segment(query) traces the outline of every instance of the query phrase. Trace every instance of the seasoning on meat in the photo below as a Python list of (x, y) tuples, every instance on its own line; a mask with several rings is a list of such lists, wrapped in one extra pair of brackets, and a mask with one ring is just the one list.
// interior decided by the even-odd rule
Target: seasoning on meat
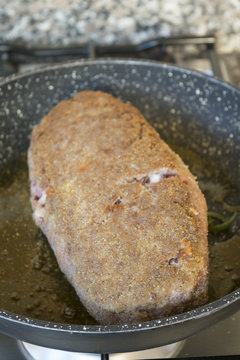
[(74, 287), (80, 299), (91, 315), (101, 323), (108, 324), (140, 322), (176, 314), (203, 304), (207, 301), (208, 274), (207, 209), (205, 200), (193, 176), (179, 157), (160, 138), (158, 134), (147, 122), (137, 109), (105, 93), (98, 91), (84, 91), (75, 95), (72, 99), (61, 102), (49, 112), (33, 130), (28, 156), (31, 187), (31, 199), (34, 220), (44, 233), (54, 251), (60, 267)]

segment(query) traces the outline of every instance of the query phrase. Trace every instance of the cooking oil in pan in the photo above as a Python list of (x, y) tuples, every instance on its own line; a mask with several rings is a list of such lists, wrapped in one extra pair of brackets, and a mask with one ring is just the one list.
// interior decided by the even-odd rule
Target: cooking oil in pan
[(197, 178), (200, 187), (206, 198), (209, 212), (214, 212), (225, 218), (231, 218), (234, 213), (237, 215), (234, 221), (225, 231), (217, 232), (209, 232), (208, 236), (209, 250), (209, 266), (210, 270), (209, 293), (209, 302), (220, 298), (240, 287), (240, 197), (240, 189), (236, 189), (236, 187), (231, 185), (231, 181), (228, 178), (227, 174), (221, 174), (216, 167), (215, 163), (210, 161), (209, 159), (205, 160), (188, 149), (172, 145), (171, 147), (177, 152), (188, 166), (192, 172)]
[(22, 157), (17, 161), (15, 161), (3, 171), (0, 182), (0, 308), (6, 310), (19, 314), (48, 321), (64, 322), (74, 324), (78, 324), (95, 323), (81, 304), (74, 290), (59, 269), (53, 253), (44, 236), (41, 231), (37, 228), (32, 219), (32, 211), (29, 198), (30, 193), (26, 157)]
[[(43, 320), (75, 324), (94, 324), (95, 322), (88, 314), (80, 302), (74, 290), (59, 269), (52, 251), (45, 237), (33, 222), (29, 196), (28, 171), (26, 157), (23, 156), (12, 163), (2, 171), (0, 182), (0, 308), (15, 313)], [(240, 233), (237, 224), (238, 217), (228, 231), (216, 234), (209, 234), (210, 279), (209, 289), (210, 300), (214, 300), (227, 294), (240, 286)], [(209, 162), (203, 160), (195, 154), (182, 148), (173, 147), (189, 166), (191, 171), (198, 177), (199, 183), (206, 197), (209, 209), (227, 216), (234, 210), (239, 210), (240, 198), (240, 193), (229, 185), (219, 182), (218, 178), (223, 179)]]

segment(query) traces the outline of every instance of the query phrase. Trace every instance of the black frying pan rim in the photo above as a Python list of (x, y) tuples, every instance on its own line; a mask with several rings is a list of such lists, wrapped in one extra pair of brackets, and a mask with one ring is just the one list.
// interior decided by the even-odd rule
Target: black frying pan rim
[(23, 73), (17, 74), (13, 74), (3, 78), (2, 80), (0, 76), (0, 86), (10, 83), (9, 82), (45, 72), (51, 70), (56, 70), (61, 68), (65, 68), (72, 67), (80, 65), (109, 64), (125, 64), (127, 63), (131, 65), (144, 65), (146, 66), (150, 64), (152, 66), (175, 70), (184, 73), (188, 75), (193, 75), (211, 82), (219, 84), (219, 83), (231, 90), (238, 92), (240, 92), (238, 88), (231, 84), (226, 81), (220, 81), (217, 77), (204, 74), (198, 70), (194, 70), (166, 62), (162, 62), (153, 60), (147, 60), (143, 59), (141, 60), (137, 60), (133, 58), (124, 58), (124, 57), (120, 59), (107, 58), (95, 59), (87, 59), (71, 60), (59, 63), (55, 65), (41, 65), (36, 69), (27, 71)]
[[(0, 310), (0, 319), (4, 319), (14, 323), (28, 324), (34, 327), (45, 329), (51, 329), (55, 331), (59, 331), (77, 333), (109, 334), (127, 332), (150, 330), (167, 326), (172, 326), (181, 323), (202, 318), (221, 311), (232, 304), (240, 300), (240, 288), (215, 301), (202, 306), (187, 312), (161, 319), (140, 323), (117, 325), (74, 325), (51, 322), (30, 318), (32, 317), (20, 316), (11, 312)], [(27, 72), (23, 74), (12, 75), (0, 81), (0, 86), (3, 86), (11, 82), (34, 75), (40, 74), (49, 71), (81, 65), (122, 64), (126, 64), (138, 66), (145, 66), (150, 65), (155, 67), (164, 68), (167, 70), (173, 70), (200, 78), (205, 80), (225, 87), (232, 91), (240, 94), (240, 90), (230, 84), (221, 81), (216, 78), (203, 74), (197, 71), (188, 69), (174, 65), (150, 60), (120, 59), (103, 59), (97, 60), (87, 60), (83, 59), (75, 61), (71, 61), (49, 66), (44, 66), (38, 69)]]
[(158, 328), (158, 329), (167, 326), (172, 326), (194, 320), (197, 320), (222, 311), (234, 303), (240, 301), (240, 288), (220, 299), (197, 308), (177, 315), (164, 318), (141, 323), (126, 324), (118, 325), (76, 325), (60, 323), (35, 319), (25, 316), (20, 316), (14, 313), (2, 310), (0, 310), (0, 319), (7, 320), (13, 323), (19, 323), (40, 329), (47, 329), (62, 332), (66, 332), (82, 334), (86, 333), (91, 334), (106, 334), (129, 333), (139, 331), (149, 331)]

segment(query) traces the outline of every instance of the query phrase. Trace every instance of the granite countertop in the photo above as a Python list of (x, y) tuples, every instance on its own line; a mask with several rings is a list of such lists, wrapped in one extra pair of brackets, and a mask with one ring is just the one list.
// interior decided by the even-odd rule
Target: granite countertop
[(28, 0), (1, 0), (0, 15), (0, 42), (16, 43), (30, 47), (49, 46), (67, 46), (81, 44), (91, 40), (98, 44), (115, 44), (136, 43), (159, 36), (184, 35), (204, 35), (210, 33), (217, 34), (220, 53), (240, 52), (240, 43), (239, 39), (240, 27), (240, 0), (234, 0), (176, 0), (172, 1), (166, 0), (124, 0), (120, 1), (114, 0), (40, 0), (36, 1)]

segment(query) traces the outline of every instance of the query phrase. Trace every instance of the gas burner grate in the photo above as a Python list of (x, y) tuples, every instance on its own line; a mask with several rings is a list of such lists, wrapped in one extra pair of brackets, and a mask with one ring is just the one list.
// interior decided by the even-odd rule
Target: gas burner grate
[[(91, 42), (80, 46), (76, 46), (57, 48), (29, 48), (20, 46), (13, 44), (0, 44), (0, 76), (4, 76), (19, 72), (44, 64), (49, 64), (82, 58), (83, 59), (91, 58), (92, 59), (105, 57), (120, 58), (129, 58), (148, 59), (181, 65), (188, 64), (190, 59), (194, 59), (202, 63), (203, 60), (208, 62), (207, 69), (202, 69), (209, 74), (213, 75), (222, 80), (227, 80), (222, 69), (221, 62), (216, 50), (217, 40), (213, 34), (208, 36), (188, 36), (176, 37), (156, 38), (134, 45), (98, 45)], [(197, 64), (196, 69), (199, 70)]]

